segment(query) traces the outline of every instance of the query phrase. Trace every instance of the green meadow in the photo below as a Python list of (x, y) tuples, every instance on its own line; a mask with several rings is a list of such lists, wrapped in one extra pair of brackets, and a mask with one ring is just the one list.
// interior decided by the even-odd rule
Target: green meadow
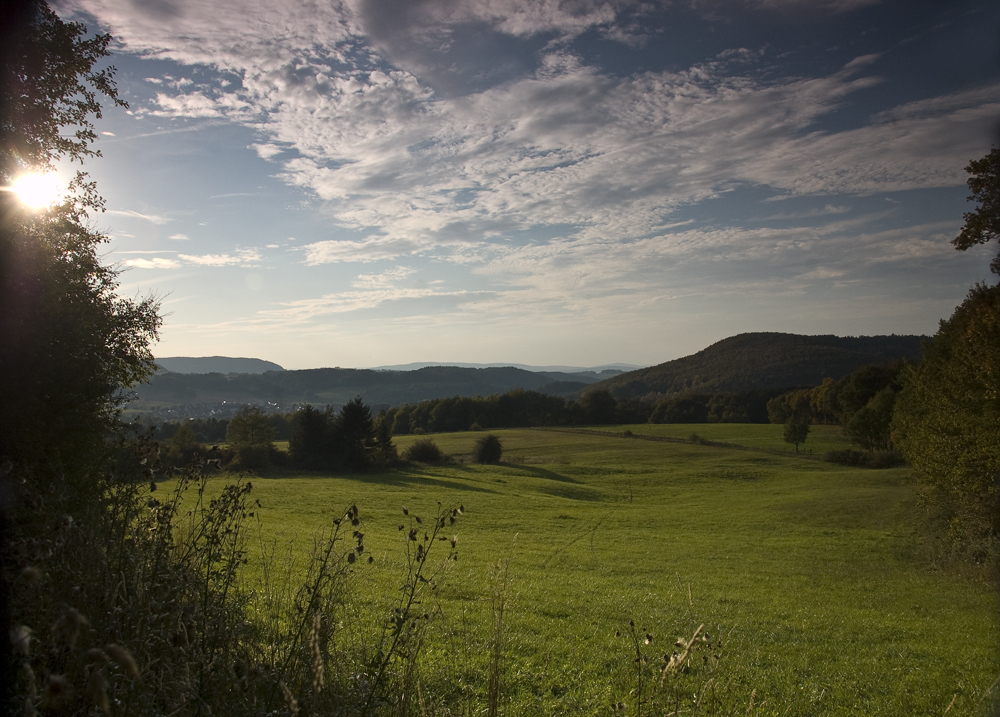
[[(496, 467), (470, 464), (470, 451), (480, 432), (431, 436), (456, 462), (361, 476), (290, 475), (253, 479), (264, 549), (297, 556), (301, 566), (314, 538), (355, 502), (360, 510), (369, 562), (357, 561), (351, 581), (358, 618), (343, 631), (377, 630), (376, 616), (387, 614), (405, 576), (407, 535), (414, 513), (430, 526), (439, 509), (465, 508), (446, 536), (457, 535), (458, 560), (444, 569), (423, 603), (432, 620), (417, 664), (424, 714), (485, 714), (492, 639), (500, 634), (500, 715), (678, 714), (854, 715), (978, 715), (996, 709), (1000, 668), (997, 594), (987, 585), (938, 570), (926, 559), (917, 528), (918, 490), (906, 469), (872, 470), (848, 468), (790, 454), (651, 440), (641, 436), (684, 438), (695, 432), (707, 440), (782, 451), (781, 426), (731, 425), (665, 426), (641, 425), (591, 433), (562, 430), (509, 430), (496, 432), (504, 441), (504, 463)], [(689, 638), (703, 626), (683, 669), (662, 676), (663, 657), (686, 651), (677, 638)], [(845, 446), (835, 430), (817, 426), (808, 441), (817, 452)], [(503, 627), (495, 632), (494, 597), (503, 594)], [(429, 566), (447, 555), (448, 542), (435, 542)], [(400, 451), (418, 437), (396, 437)], [(507, 581), (496, 566), (507, 565)]]

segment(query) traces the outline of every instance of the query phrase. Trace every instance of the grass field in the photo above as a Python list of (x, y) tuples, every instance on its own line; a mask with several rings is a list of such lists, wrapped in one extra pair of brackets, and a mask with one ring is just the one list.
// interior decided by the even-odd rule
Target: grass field
[[(432, 438), (459, 462), (356, 477), (296, 476), (253, 480), (265, 537), (306, 552), (314, 536), (355, 501), (360, 509), (372, 565), (358, 565), (357, 600), (387, 609), (402, 578), (406, 542), (402, 506), (428, 519), (442, 506), (465, 506), (457, 525), (459, 556), (436, 592), (441, 614), (432, 624), (420, 663), (428, 714), (477, 714), (484, 711), (491, 632), (491, 597), (498, 583), (492, 565), (509, 558), (501, 715), (613, 714), (612, 704), (642, 714), (891, 715), (989, 714), (997, 706), (995, 681), (1000, 673), (998, 599), (988, 586), (936, 571), (923, 558), (914, 524), (917, 491), (906, 469), (858, 470), (789, 455), (562, 431), (502, 430), (506, 463), (496, 467), (467, 463), (477, 433), (440, 434)], [(636, 704), (636, 645), (628, 637), (629, 621), (634, 619), (641, 654), (649, 658), (644, 695), (660, 659), (703, 624), (710, 638), (693, 654), (691, 672), (670, 677), (651, 703)], [(781, 449), (781, 426), (732, 425), (642, 426), (609, 428), (639, 435), (685, 437), (694, 432), (709, 440)], [(814, 429), (815, 450), (837, 447), (838, 436)], [(416, 437), (396, 437), (401, 450)]]

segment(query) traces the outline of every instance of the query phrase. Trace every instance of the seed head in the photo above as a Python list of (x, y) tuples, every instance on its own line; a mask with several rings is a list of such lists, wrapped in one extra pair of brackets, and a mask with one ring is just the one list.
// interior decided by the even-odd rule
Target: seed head
[(140, 672), (134, 659), (127, 649), (115, 643), (110, 643), (105, 645), (104, 649), (110, 658), (136, 679), (140, 679)]
[(66, 607), (62, 615), (52, 627), (51, 631), (54, 639), (58, 642), (71, 649), (74, 648), (82, 627), (89, 626), (89, 622), (86, 617), (71, 607)]
[(9, 636), (10, 642), (17, 652), (26, 658), (30, 652), (31, 629), (24, 625), (17, 625), (9, 629)]
[(68, 679), (63, 675), (58, 675), (50, 674), (46, 679), (46, 683), (42, 698), (42, 704), (45, 709), (54, 712), (61, 712), (66, 703), (72, 699), (73, 691), (72, 686)]
[(108, 683), (106, 679), (100, 671), (95, 669), (90, 672), (84, 691), (84, 695), (89, 701), (97, 706), (106, 714), (109, 713), (109, 702), (107, 693)]
[(26, 587), (35, 587), (42, 581), (42, 574), (40, 570), (33, 566), (26, 566), (21, 571), (18, 578), (20, 583)]
[(87, 662), (97, 664), (104, 664), (110, 661), (110, 659), (107, 654), (99, 648), (91, 648), (84, 653), (84, 658)]

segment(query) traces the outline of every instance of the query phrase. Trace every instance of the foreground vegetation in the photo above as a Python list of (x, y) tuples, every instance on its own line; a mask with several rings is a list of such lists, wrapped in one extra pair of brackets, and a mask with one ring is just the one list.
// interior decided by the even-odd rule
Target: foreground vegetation
[[(491, 669), (500, 670), (499, 712), (507, 714), (607, 714), (620, 702), (630, 713), (667, 714), (678, 708), (721, 714), (942, 714), (986, 714), (997, 698), (987, 694), (1000, 669), (997, 653), (996, 596), (986, 584), (939, 571), (912, 528), (917, 495), (906, 470), (866, 471), (797, 458), (727, 449), (566, 432), (510, 431), (501, 433), (507, 461), (498, 467), (453, 463), (357, 477), (303, 476), (254, 481), (264, 541), (306, 552), (314, 535), (342, 515), (343, 506), (357, 503), (364, 526), (366, 552), (375, 558), (352, 573), (356, 614), (337, 641), (357, 641), (392, 608), (406, 572), (407, 529), (415, 513), (428, 525), (438, 506), (464, 506), (454, 562), (422, 609), (431, 616), (413, 667), (423, 709), (430, 714), (474, 714), (488, 706), (495, 599), (498, 586), (506, 597), (501, 650)], [(709, 642), (697, 642), (691, 669), (672, 676), (659, 688), (662, 655), (685, 651), (674, 644), (702, 626)], [(436, 435), (440, 447), (462, 459), (471, 454), (479, 433)], [(648, 673), (640, 703), (629, 622), (634, 620)], [(259, 566), (245, 576), (247, 587), (259, 586)], [(507, 568), (506, 581), (497, 575), (497, 561)]]

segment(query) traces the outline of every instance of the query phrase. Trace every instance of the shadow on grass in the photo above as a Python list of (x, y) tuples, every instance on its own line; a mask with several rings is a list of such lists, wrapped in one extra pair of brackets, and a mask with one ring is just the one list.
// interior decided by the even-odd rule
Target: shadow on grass
[[(390, 471), (375, 473), (339, 473), (298, 471), (284, 475), (269, 474), (264, 478), (291, 478), (321, 481), (331, 479), (349, 480), (372, 485), (382, 485), (390, 487), (433, 487), (475, 492), (495, 493), (495, 491), (485, 487), (463, 483), (433, 473), (435, 467), (431, 465), (419, 467), (408, 467)], [(450, 469), (455, 469), (455, 465), (447, 464)]]
[(602, 500), (603, 496), (601, 492), (593, 488), (587, 486), (582, 482), (547, 469), (518, 465), (511, 465), (511, 467), (547, 482), (538, 486), (539, 492), (568, 499), (594, 502)]
[[(429, 487), (444, 488), (472, 492), (478, 492), (495, 493), (496, 491), (485, 487), (458, 482), (433, 473), (433, 465), (426, 468), (420, 469), (407, 468), (385, 473), (371, 474), (360, 473), (347, 476), (360, 482), (396, 487)], [(457, 466), (449, 465), (449, 468), (453, 469)]]

